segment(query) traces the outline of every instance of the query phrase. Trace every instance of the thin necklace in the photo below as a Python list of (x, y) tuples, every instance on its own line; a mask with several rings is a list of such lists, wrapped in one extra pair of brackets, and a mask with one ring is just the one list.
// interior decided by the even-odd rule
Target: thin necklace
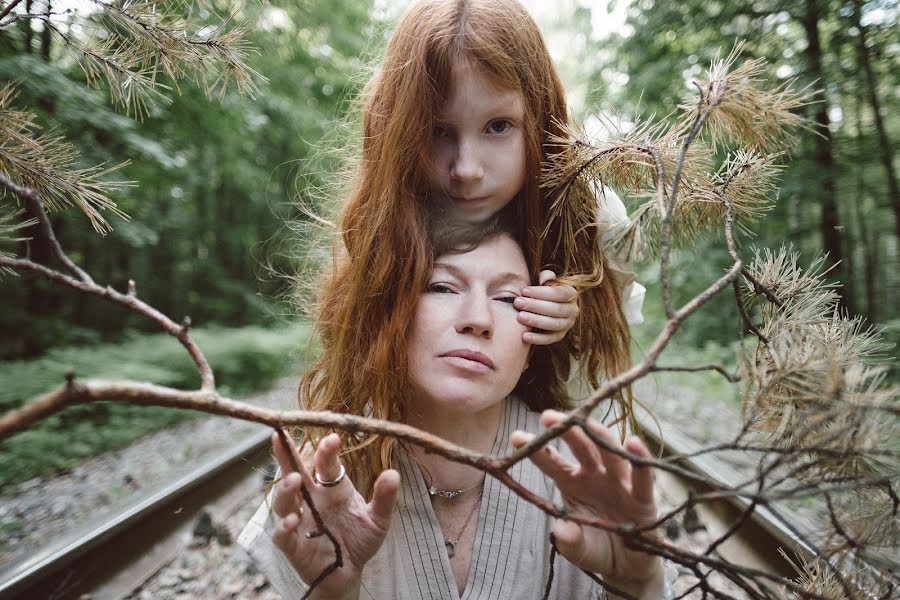
[(484, 480), (482, 479), (466, 489), (447, 490), (439, 489), (433, 484), (431, 475), (427, 468), (422, 465), (418, 461), (414, 459), (429, 481), (427, 490), (430, 497), (439, 497), (446, 500), (452, 500), (464, 493), (472, 490), (482, 485)]
[(480, 481), (472, 486), (464, 489), (452, 490), (445, 490), (439, 489), (433, 485), (429, 485), (428, 492), (431, 497), (437, 496), (447, 500), (452, 500), (464, 493), (474, 489), (482, 484), (484, 482)]
[(462, 535), (476, 511), (476, 508), (480, 505), (480, 497), (474, 504), (464, 524), (457, 534), (456, 539), (452, 540), (445, 538), (445, 545), (447, 549), (448, 557), (452, 558), (455, 554), (456, 547)]

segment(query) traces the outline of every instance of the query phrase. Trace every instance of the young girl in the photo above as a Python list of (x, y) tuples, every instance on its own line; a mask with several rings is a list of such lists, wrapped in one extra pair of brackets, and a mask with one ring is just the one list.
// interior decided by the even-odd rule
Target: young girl
[[(319, 297), (318, 328), (322, 345), (322, 356), (303, 376), (298, 395), (303, 408), (344, 412), (403, 422), (409, 417), (406, 331), (429, 273), (430, 253), (425, 231), (426, 209), (440, 205), (458, 219), (476, 223), (500, 212), (516, 223), (532, 282), (515, 302), (520, 322), (530, 327), (522, 339), (535, 346), (529, 361), (538, 377), (527, 369), (517, 389), (533, 409), (545, 409), (547, 398), (563, 394), (573, 361), (581, 365), (586, 379), (596, 386), (599, 376), (613, 376), (629, 366), (629, 333), (622, 309), (621, 292), (603, 255), (598, 222), (598, 200), (586, 189), (578, 189), (555, 220), (549, 217), (555, 190), (541, 187), (541, 167), (556, 148), (551, 137), (561, 136), (568, 117), (563, 90), (536, 24), (516, 0), (425, 0), (410, 7), (397, 26), (381, 66), (362, 94), (362, 146), (353, 188), (336, 222), (341, 241)], [(354, 457), (349, 468), (377, 474), (390, 466), (394, 440), (341, 434), (343, 449)], [(306, 440), (315, 443), (329, 432), (307, 429)], [(546, 285), (554, 273), (567, 285)], [(368, 495), (370, 482), (357, 478), (356, 482)]]
[[(332, 433), (322, 440), (312, 460), (316, 473), (312, 476), (292, 444), (285, 448), (274, 436), (275, 453), (286, 476), (278, 486), (271, 506), (264, 504), (238, 539), (284, 598), (299, 597), (335, 558), (332, 543), (320, 534), (298, 491), (304, 481), (326, 525), (342, 546), (343, 566), (320, 582), (314, 597), (324, 600), (454, 598), (539, 598), (551, 577), (552, 599), (603, 598), (602, 588), (580, 569), (602, 574), (606, 583), (635, 597), (656, 600), (664, 595), (660, 560), (626, 548), (618, 536), (553, 519), (477, 469), (456, 463), (407, 443), (395, 449), (392, 464), (397, 468), (380, 473), (374, 483), (371, 503), (366, 503), (338, 458), (340, 437)], [(504, 454), (526, 443), (541, 427), (557, 424), (564, 414), (549, 409), (541, 416), (512, 392), (529, 363), (529, 346), (521, 340), (527, 328), (519, 322), (513, 303), (531, 280), (522, 250), (509, 229), (490, 223), (464, 230), (446, 227), (431, 236), (435, 256), (426, 288), (419, 295), (407, 336), (410, 413), (406, 423), (484, 454)], [(552, 451), (538, 453), (508, 470), (513, 478), (538, 495), (578, 515), (640, 525), (656, 520), (651, 472), (594, 445), (582, 430), (572, 429), (551, 445)], [(592, 419), (588, 425), (614, 447), (619, 445), (613, 433)], [(630, 438), (624, 448), (641, 457), (650, 455), (638, 438)], [(552, 531), (562, 556), (552, 567), (548, 538)], [(552, 409), (562, 408), (564, 396), (542, 398)], [(293, 473), (289, 453), (293, 453), (301, 472)], [(363, 481), (377, 474), (354, 470)]]

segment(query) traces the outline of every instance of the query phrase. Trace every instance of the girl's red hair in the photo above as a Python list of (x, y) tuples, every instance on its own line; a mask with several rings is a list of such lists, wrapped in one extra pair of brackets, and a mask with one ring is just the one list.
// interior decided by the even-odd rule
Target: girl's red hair
[[(525, 103), (526, 180), (522, 190), (506, 209), (519, 225), (520, 241), (535, 282), (541, 268), (551, 268), (579, 288), (580, 319), (562, 342), (550, 347), (535, 347), (517, 392), (533, 410), (563, 406), (571, 359), (579, 360), (593, 384), (599, 373), (612, 377), (629, 365), (629, 334), (621, 308), (620, 296), (611, 277), (604, 278), (604, 262), (594, 220), (597, 202), (586, 188), (572, 200), (557, 223), (546, 223), (554, 190), (541, 188), (540, 171), (548, 156), (556, 151), (551, 137), (565, 135), (560, 125), (568, 122), (564, 92), (537, 25), (516, 0), (424, 0), (409, 8), (395, 30), (380, 69), (362, 92), (362, 148), (351, 191), (336, 223), (342, 239), (319, 296), (318, 325), (323, 355), (302, 377), (298, 396), (303, 408), (351, 413), (403, 422), (409, 412), (406, 335), (421, 291), (426, 287), (433, 260), (426, 233), (425, 208), (433, 124), (452, 88), (454, 70), (463, 62), (480, 69), (501, 86), (520, 92)], [(365, 495), (374, 476), (391, 465), (394, 440), (342, 433), (342, 448), (353, 455), (347, 462), (353, 480)], [(304, 433), (312, 443), (321, 438), (322, 431), (308, 430)]]

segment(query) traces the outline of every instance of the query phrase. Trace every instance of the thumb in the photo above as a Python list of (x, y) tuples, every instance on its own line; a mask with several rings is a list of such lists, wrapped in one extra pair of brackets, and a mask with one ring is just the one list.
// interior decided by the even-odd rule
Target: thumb
[(552, 526), (552, 530), (559, 552), (568, 560), (580, 568), (593, 572), (604, 573), (610, 572), (610, 557), (609, 549), (605, 549), (596, 536), (586, 537), (584, 527), (575, 522), (557, 519)]
[(369, 505), (373, 518), (377, 524), (385, 529), (389, 526), (393, 516), (397, 501), (400, 479), (399, 473), (396, 470), (390, 469), (381, 473), (374, 485), (373, 498)]
[(556, 274), (551, 270), (544, 270), (539, 273), (539, 281), (540, 285), (544, 285), (546, 282), (556, 278)]
[(585, 540), (583, 528), (580, 524), (570, 521), (556, 519), (552, 527), (552, 530), (559, 552), (574, 564), (579, 565), (585, 553)]

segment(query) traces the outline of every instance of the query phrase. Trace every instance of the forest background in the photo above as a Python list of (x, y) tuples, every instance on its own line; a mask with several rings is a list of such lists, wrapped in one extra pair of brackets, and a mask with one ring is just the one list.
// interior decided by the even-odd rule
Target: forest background
[[(391, 24), (409, 2), (362, 0), (248, 2), (237, 16), (251, 25), (249, 40), (259, 51), (248, 64), (267, 79), (254, 99), (230, 91), (211, 103), (200, 88), (184, 84), (139, 121), (115, 111), (103, 89), (91, 88), (61, 38), (35, 20), (22, 20), (0, 31), (0, 86), (18, 80), (18, 105), (32, 107), (45, 130), (56, 128), (79, 148), (85, 166), (131, 160), (116, 176), (138, 183), (113, 197), (131, 221), (114, 220), (112, 233), (97, 235), (81, 212), (73, 210), (51, 214), (62, 247), (97, 280), (124, 291), (132, 278), (142, 298), (168, 315), (192, 317), (224, 393), (238, 394), (263, 388), (283, 374), (298, 372), (305, 329), (293, 326), (285, 279), (275, 274), (291, 272), (299, 240), (285, 223), (300, 217), (293, 201), (318, 186), (333, 163), (313, 159), (327, 135), (329, 146), (340, 142), (334, 129), (367, 76), (367, 64), (380, 54)], [(900, 138), (898, 8), (893, 1), (715, 1), (539, 2), (525, 2), (539, 22), (562, 73), (576, 118), (599, 134), (604, 124), (626, 128), (638, 114), (666, 115), (678, 103), (719, 50), (726, 54), (737, 38), (746, 40), (745, 55), (768, 58), (776, 80), (798, 79), (823, 90), (821, 101), (807, 108), (819, 131), (802, 131), (786, 163), (778, 202), (755, 234), (754, 245), (776, 247), (789, 240), (808, 260), (827, 250), (848, 311), (864, 315), (895, 344), (900, 338), (900, 297), (898, 168), (892, 149)], [(0, 288), (0, 410), (11, 408), (59, 384), (65, 370), (73, 367), (80, 376), (144, 379), (175, 386), (196, 387), (197, 372), (178, 346), (129, 313), (33, 277), (4, 275)], [(179, 413), (130, 407), (97, 405), (65, 413), (1, 445), (0, 487), (132, 439), (136, 435), (184, 417)], [(735, 337), (737, 321), (733, 303), (724, 295), (716, 298), (682, 331), (677, 352), (722, 358)], [(700, 240), (695, 252), (678, 253), (673, 276), (675, 298), (687, 298), (719, 275), (728, 258), (722, 242)], [(645, 314), (650, 323), (636, 327), (637, 351), (663, 318), (654, 287), (658, 266), (639, 265), (639, 280), (649, 288)], [(90, 4), (73, 0), (26, 0), (27, 13), (60, 13), (90, 10)], [(691, 376), (700, 393), (720, 393), (714, 381)], [(85, 421), (110, 433), (89, 436), (71, 423)], [(36, 243), (27, 249), (39, 263), (48, 260), (47, 249)], [(217, 7), (224, 15), (235, 8), (223, 1)], [(67, 446), (72, 455), (44, 450)], [(640, 199), (623, 197), (631, 208)]]

